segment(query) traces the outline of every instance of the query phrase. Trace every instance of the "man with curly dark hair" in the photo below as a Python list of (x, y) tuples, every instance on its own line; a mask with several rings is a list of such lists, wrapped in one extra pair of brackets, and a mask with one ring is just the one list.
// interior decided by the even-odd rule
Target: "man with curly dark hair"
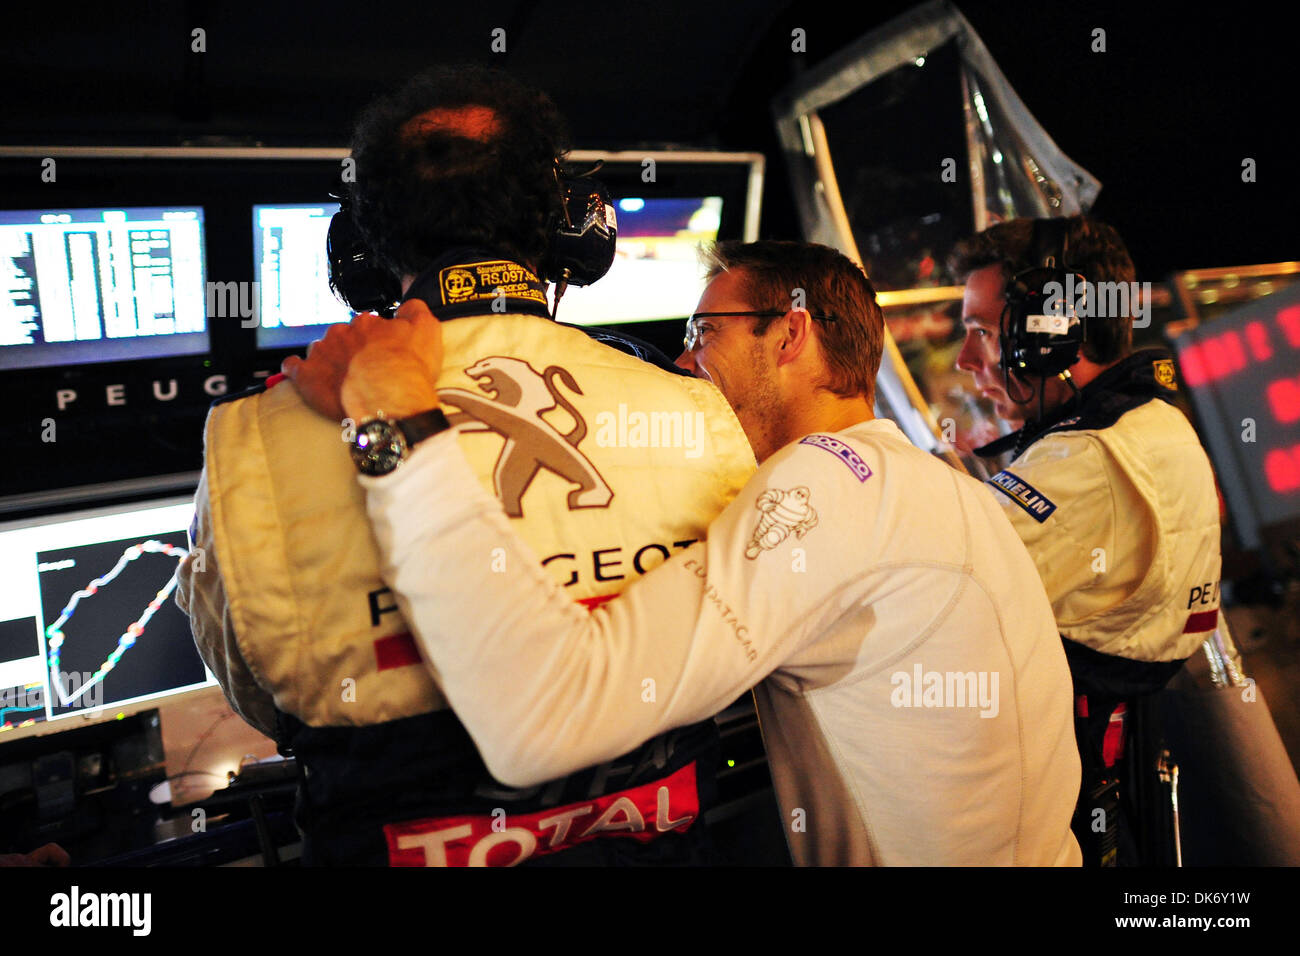
[(474, 68), (450, 68), (420, 74), (396, 92), (376, 100), (359, 116), (351, 146), (358, 177), (352, 192), (353, 217), (377, 261), (396, 275), (417, 275), (450, 245), (488, 245), (510, 258), (536, 268), (549, 243), (548, 221), (557, 211), (555, 163), (567, 154), (568, 135), (565, 123), (549, 98), (500, 72)]
[[(366, 475), (397, 469), (416, 442), (455, 423), (481, 482), (495, 492), (543, 565), (576, 604), (589, 608), (617, 594), (627, 581), (692, 543), (739, 490), (755, 466), (753, 452), (726, 401), (712, 385), (638, 359), (643, 349), (552, 322), (540, 273), (561, 199), (557, 170), (568, 143), (563, 124), (549, 99), (496, 71), (450, 66), (422, 74), (364, 110), (353, 139), (356, 180), (347, 199), (370, 256), (413, 297), (398, 313), (424, 301), (445, 325), (446, 353), (437, 384), (453, 413), (435, 420), (389, 404), (344, 421), (340, 402), (311, 405), (304, 399), (339, 370), (316, 362), (291, 384), (276, 375), (262, 391), (215, 405), (206, 424), (206, 468), (197, 494), (192, 556), (180, 569), (176, 601), (191, 617), (197, 645), (236, 711), (295, 755), (302, 773), (298, 809), (306, 862), (314, 864), (510, 865), (522, 862), (684, 864), (713, 860), (703, 816), (713, 802), (720, 741), (712, 719), (663, 734), (610, 761), (534, 787), (509, 789), (493, 779), (420, 654), (380, 564), (354, 462)], [(628, 409), (678, 423), (690, 444), (619, 447), (588, 433), (600, 415)], [(487, 545), (461, 557), (507, 574), (520, 570)], [(340, 324), (312, 347), (316, 356), (355, 330)], [(651, 675), (626, 706), (645, 706)]]

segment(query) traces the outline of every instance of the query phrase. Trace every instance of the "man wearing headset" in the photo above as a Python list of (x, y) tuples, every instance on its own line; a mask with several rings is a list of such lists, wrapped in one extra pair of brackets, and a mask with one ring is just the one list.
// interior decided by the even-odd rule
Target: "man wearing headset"
[[(1142, 786), (1135, 760), (1123, 761), (1125, 741), (1143, 740), (1123, 729), (1216, 628), (1220, 567), (1218, 502), (1211, 467), (1193, 429), (1172, 401), (1177, 387), (1170, 353), (1157, 348), (1131, 352), (1137, 286), (1130, 256), (1115, 229), (1080, 216), (1062, 220), (1013, 219), (958, 243), (949, 264), (965, 284), (962, 318), (966, 334), (956, 365), (973, 375), (975, 387), (1016, 430), (976, 452), (988, 456), (1012, 452), (1011, 462), (988, 483), (1030, 552), (1051, 600), (1075, 684), (1077, 725), (1085, 780), (1075, 828), (1090, 863), (1114, 863), (1117, 838), (1122, 863), (1133, 857), (1123, 831), (1138, 827), (1131, 798)], [(1116, 814), (1118, 792), (1128, 811)], [(1128, 823), (1116, 834), (1117, 819)]]
[[(873, 417), (874, 383), (883, 345), (883, 316), (862, 269), (832, 249), (800, 242), (722, 243), (710, 253), (709, 278), (678, 365), (717, 384), (736, 412), (761, 463), (757, 473), (694, 545), (652, 570), (603, 607), (584, 613), (544, 576), (497, 501), (478, 487), (454, 434), (434, 434), (391, 474), (361, 479), (389, 582), (429, 661), (495, 775), (522, 787), (622, 751), (669, 729), (714, 713), (753, 685), (788, 843), (798, 865), (1078, 865), (1080, 851), (1069, 827), (1080, 771), (1071, 727), (1069, 674), (1046, 597), (1015, 531), (978, 483), (911, 445), (893, 422)], [(344, 368), (340, 398), (351, 415), (402, 401), (404, 414), (437, 407), (440, 340), (455, 328), (415, 308), (394, 323), (363, 316), (328, 336), (309, 360), (285, 366), (311, 398), (330, 397), (331, 368)], [(494, 576), (477, 559), (483, 548), (499, 548), (518, 574)], [(638, 831), (651, 823), (628, 806), (625, 824)]]
[[(665, 367), (602, 344), (610, 339), (552, 322), (539, 272), (558, 250), (563, 125), (550, 99), (494, 71), (461, 67), (432, 70), (366, 108), (351, 144), (357, 180), (345, 200), (363, 241), (334, 250), (349, 303), (371, 293), (380, 305), (411, 294), (446, 320), (446, 361), (438, 380), (448, 413), (407, 418), (397, 406), (369, 408), (364, 419), (345, 420), (337, 399), (317, 414), (280, 375), (268, 387), (214, 406), (205, 429), (205, 470), (198, 490), (192, 552), (180, 569), (176, 601), (191, 617), (198, 648), (237, 712), (296, 756), (301, 775), (298, 812), (306, 862), (314, 864), (500, 865), (524, 862), (687, 864), (711, 859), (703, 816), (714, 799), (718, 735), (710, 716), (587, 769), (519, 790), (494, 781), (421, 658), (381, 573), (356, 471), (381, 475), (402, 460), (408, 445), (450, 418), (458, 426), (479, 481), (496, 495), (571, 602), (589, 607), (616, 594), (629, 580), (693, 542), (754, 470), (753, 454), (733, 413), (715, 388)], [(625, 406), (690, 421), (690, 447), (621, 448), (593, 440), (598, 417)], [(460, 556), (501, 577), (521, 570), (503, 553), (484, 547)], [(611, 260), (613, 215), (603, 206), (580, 223), (603, 234)], [(645, 825), (629, 833), (632, 814)]]

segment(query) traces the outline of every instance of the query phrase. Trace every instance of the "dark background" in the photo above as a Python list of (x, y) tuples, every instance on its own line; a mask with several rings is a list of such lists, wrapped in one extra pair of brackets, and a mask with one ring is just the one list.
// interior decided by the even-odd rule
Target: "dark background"
[[(789, 239), (798, 231), (771, 123), (770, 99), (798, 73), (909, 7), (907, 2), (840, 4), (705, 0), (577, 5), (549, 0), (460, 5), (324, 0), (311, 4), (265, 3), (234, 8), (206, 0), (146, 0), (129, 5), (22, 4), (9, 6), (1, 45), (7, 72), (0, 140), (10, 144), (212, 144), (339, 145), (364, 102), (422, 67), (438, 62), (472, 60), (501, 66), (548, 91), (572, 121), (575, 143), (586, 148), (685, 145), (764, 150), (769, 158), (762, 235)], [(1293, 223), (1300, 208), (1291, 153), (1294, 44), (1288, 19), (1266, 7), (1096, 4), (1075, 7), (967, 1), (958, 4), (1027, 105), (1066, 153), (1104, 182), (1094, 213), (1117, 226), (1130, 245), (1141, 278), (1159, 278), (1171, 270), (1300, 258)], [(190, 29), (205, 28), (207, 53), (191, 53)], [(1090, 53), (1091, 30), (1106, 29), (1107, 53)], [(1256, 159), (1258, 182), (1241, 182), (1242, 158)], [(806, 30), (807, 53), (791, 53), (790, 31)], [(491, 53), (491, 30), (506, 29), (506, 53)], [(893, 132), (901, 137), (933, 120), (919, 114)]]

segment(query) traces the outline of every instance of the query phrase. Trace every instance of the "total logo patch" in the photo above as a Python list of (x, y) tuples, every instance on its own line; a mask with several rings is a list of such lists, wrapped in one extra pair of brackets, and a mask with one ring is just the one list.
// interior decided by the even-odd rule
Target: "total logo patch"
[(685, 833), (701, 814), (694, 762), (665, 778), (579, 803), (550, 808), (543, 811), (506, 816), (503, 810), (488, 814), (449, 816), (384, 825), (391, 866), (514, 866), (528, 859), (558, 853), (597, 838), (623, 838), (645, 844), (671, 831)]
[(800, 440), (800, 444), (808, 444), (825, 450), (833, 454), (843, 462), (854, 474), (860, 482), (865, 482), (873, 473), (869, 466), (853, 448), (841, 440), (829, 435), (813, 434)]
[(1003, 470), (987, 481), (1004, 494), (1014, 503), (1041, 524), (1055, 511), (1057, 506), (1025, 481), (1009, 471)]

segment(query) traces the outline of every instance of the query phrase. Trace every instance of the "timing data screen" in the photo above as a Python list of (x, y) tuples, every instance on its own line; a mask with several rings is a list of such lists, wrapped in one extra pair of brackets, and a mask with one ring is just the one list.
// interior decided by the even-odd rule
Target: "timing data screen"
[(326, 325), (351, 321), (352, 311), (333, 294), (328, 282), (327, 238), (330, 221), (339, 208), (337, 203), (313, 204), (257, 205), (253, 207), (254, 229), (254, 254), (260, 319), (257, 334), (258, 348), (300, 347), (322, 337)]
[(0, 370), (202, 354), (209, 349), (205, 304), (203, 216), (202, 208), (131, 207), (24, 211), (0, 210)]
[(86, 512), (0, 525), (0, 575), (7, 584), (0, 591), (0, 743), (6, 730), (78, 714), (114, 715), (122, 707), (214, 683), (195, 647), (188, 618), (177, 607), (174, 594), (176, 569), (187, 553), (187, 527), (195, 511), (192, 500), (124, 506), (107, 513)]

